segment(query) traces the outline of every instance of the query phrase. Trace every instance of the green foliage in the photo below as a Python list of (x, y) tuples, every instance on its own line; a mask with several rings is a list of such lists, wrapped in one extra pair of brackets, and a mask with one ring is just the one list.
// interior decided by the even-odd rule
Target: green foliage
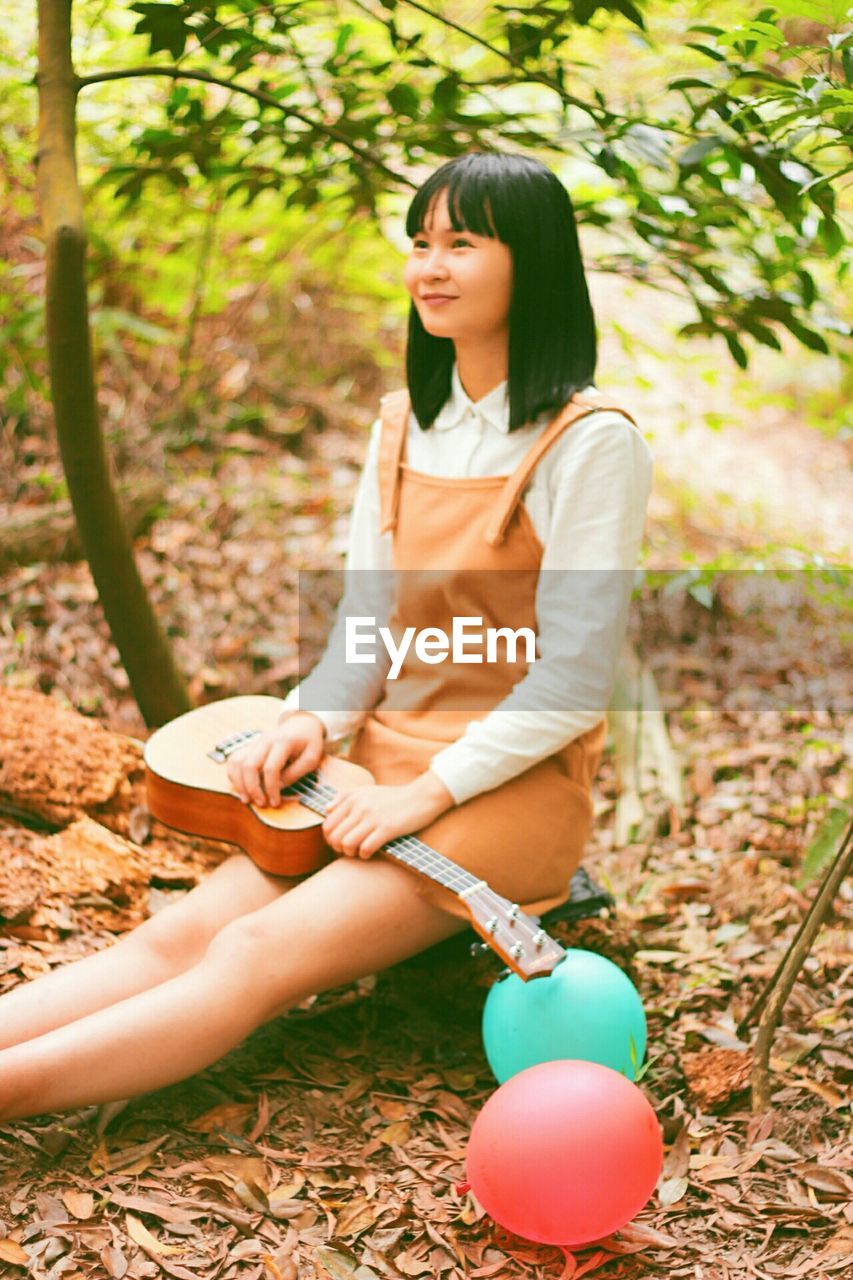
[(0, 207), (4, 211), (0, 233), (0, 423), (10, 432), (25, 435), (29, 426), (33, 400), (46, 394), (46, 372), (43, 355), (45, 339), (43, 305), (32, 284), (40, 280), (43, 269), (43, 244), (30, 230), (36, 212), (31, 149), (29, 145), (32, 89), (19, 82), (20, 71), (11, 54), (0, 46), (0, 78), (4, 85), (0, 97)]
[[(807, 16), (830, 26), (801, 44), (802, 4), (777, 3), (731, 20), (670, 31), (666, 10), (646, 3), (557, 0), (529, 5), (498, 4), (471, 15), (467, 6), (440, 6), (431, 17), (400, 2), (369, 13), (358, 4), (166, 1), (129, 6), (153, 64), (217, 79), (225, 88), (180, 78), (164, 93), (161, 122), (127, 126), (127, 156), (108, 166), (101, 180), (129, 205), (154, 181), (185, 191), (215, 181), (226, 197), (251, 207), (264, 193), (274, 193), (285, 208), (377, 214), (384, 195), (411, 189), (410, 169), (491, 145), (532, 151), (554, 164), (574, 156), (598, 168), (610, 198), (577, 196), (578, 218), (611, 232), (618, 247), (601, 266), (690, 296), (696, 312), (682, 334), (720, 337), (739, 366), (747, 367), (750, 341), (779, 350), (782, 327), (807, 348), (826, 353), (850, 328), (827, 304), (827, 283), (844, 284), (849, 267), (836, 186), (851, 166), (845, 140), (853, 109), (850, 81), (853, 34), (839, 29), (847, 12), (836, 0), (806, 4)], [(639, 85), (632, 93), (599, 72), (601, 62), (586, 55), (602, 51), (613, 32), (630, 32), (657, 57), (651, 106)], [(531, 94), (521, 107), (515, 93), (522, 87)]]
[[(481, 6), (470, 0), (436, 0), (432, 16), (400, 0), (366, 8), (354, 0), (292, 0), (278, 5), (245, 0), (163, 0), (159, 3), (75, 1), (74, 12), (81, 170), (87, 203), (92, 281), (110, 275), (120, 298), (95, 295), (94, 326), (106, 343), (137, 297), (155, 324), (188, 314), (195, 293), (211, 311), (262, 278), (277, 286), (301, 276), (307, 258), (337, 284), (399, 308), (399, 266), (376, 227), (381, 218), (388, 233), (424, 172), (452, 155), (495, 146), (539, 155), (568, 182), (580, 223), (597, 230), (595, 267), (687, 296), (694, 307), (680, 335), (716, 338), (743, 368), (755, 344), (780, 351), (782, 330), (815, 353), (842, 351), (849, 321), (844, 178), (851, 168), (848, 146), (853, 41), (842, 6), (829, 0), (751, 5), (721, 0), (710, 23), (699, 0), (675, 7), (657, 0), (628, 3), (563, 0)], [(41, 311), (18, 268), (0, 267), (0, 379), (7, 411), (20, 412), (41, 376)], [(5, 118), (17, 122), (34, 115), (33, 61), (7, 72)], [(219, 242), (231, 247), (228, 273), (201, 270), (201, 246), (215, 209)], [(28, 151), (10, 162), (31, 196), (31, 131), (16, 134)], [(170, 72), (98, 83), (98, 75), (142, 68)]]
[[(794, 583), (814, 609), (831, 611), (841, 618), (853, 612), (853, 595), (851, 591), (851, 572), (848, 568), (831, 565), (819, 554), (803, 549), (798, 552), (795, 548), (769, 544), (763, 548), (750, 551), (728, 552), (706, 560), (703, 564), (676, 570), (644, 570), (637, 575), (637, 592), (643, 588), (659, 593), (664, 597), (688, 595), (707, 610), (723, 610), (727, 586), (739, 576), (752, 575), (758, 584), (765, 578), (780, 583)], [(683, 559), (690, 561), (690, 553), (685, 553)]]
[(795, 886), (800, 890), (822, 874), (833, 860), (851, 815), (851, 807), (838, 805), (831, 808), (805, 855), (802, 871)]
[(186, 15), (192, 6), (184, 4), (156, 3), (138, 3), (130, 6), (132, 11), (139, 13), (141, 17), (136, 28), (137, 33), (150, 35), (150, 50), (153, 54), (164, 49), (177, 59), (183, 52), (188, 39), (194, 35), (193, 29), (186, 21)]

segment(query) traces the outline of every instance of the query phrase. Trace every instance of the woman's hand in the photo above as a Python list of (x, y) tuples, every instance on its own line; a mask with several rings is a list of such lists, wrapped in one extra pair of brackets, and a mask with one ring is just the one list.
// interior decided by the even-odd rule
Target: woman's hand
[(370, 784), (340, 792), (329, 804), (323, 830), (325, 840), (333, 850), (348, 856), (356, 856), (366, 859), (395, 837), (416, 831), (427, 825), (456, 802), (437, 776), (428, 770), (408, 784), (395, 786)]
[(250, 801), (259, 807), (279, 807), (281, 790), (318, 766), (324, 755), (325, 743), (325, 726), (313, 712), (287, 711), (281, 716), (277, 726), (231, 756), (227, 763), (228, 778), (237, 795), (245, 802)]

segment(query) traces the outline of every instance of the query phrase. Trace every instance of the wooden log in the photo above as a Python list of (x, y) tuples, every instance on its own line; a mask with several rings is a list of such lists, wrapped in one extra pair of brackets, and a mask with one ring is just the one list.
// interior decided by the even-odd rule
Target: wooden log
[[(70, 501), (60, 501), (47, 505), (0, 509), (0, 574), (16, 565), (25, 565), (43, 561), (69, 561), (82, 559), (83, 553)], [(131, 537), (143, 529), (164, 499), (163, 482), (151, 476), (138, 476), (120, 483), (118, 489), (120, 502)]]
[(10, 688), (0, 685), (0, 812), (24, 820), (24, 814), (37, 818), (39, 826), (57, 829), (87, 815), (126, 836), (129, 832), (129, 815), (134, 806), (144, 800), (142, 745), (133, 739), (110, 732), (98, 722), (40, 691)]

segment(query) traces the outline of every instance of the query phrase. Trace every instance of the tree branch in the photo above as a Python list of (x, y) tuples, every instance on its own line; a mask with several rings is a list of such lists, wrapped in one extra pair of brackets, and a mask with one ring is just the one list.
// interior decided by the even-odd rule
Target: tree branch
[(150, 76), (164, 76), (174, 79), (189, 79), (218, 86), (250, 97), (262, 105), (273, 107), (285, 115), (294, 117), (333, 140), (340, 142), (362, 160), (373, 166), (396, 182), (403, 183), (414, 189), (417, 185), (406, 176), (395, 172), (374, 156), (369, 149), (360, 146), (332, 125), (317, 122), (263, 90), (240, 84), (234, 81), (205, 72), (190, 70), (177, 66), (163, 66), (151, 65), (98, 73), (76, 78), (76, 91), (91, 85), (109, 81)]
[[(489, 41), (416, 0), (401, 0), (402, 3), (420, 12), (467, 37), (524, 74), (531, 83), (539, 83), (555, 92), (565, 104), (576, 106), (595, 119), (598, 119), (594, 105), (567, 93), (548, 76), (530, 73), (513, 54), (502, 51)], [(621, 118), (606, 109), (598, 108), (599, 114), (612, 120)]]
[[(835, 858), (822, 882), (818, 893), (780, 965), (758, 1003), (766, 1002), (761, 1015), (754, 1049), (751, 1083), (753, 1112), (761, 1112), (770, 1108), (769, 1059), (772, 1040), (785, 1003), (822, 924), (843, 881), (853, 865), (853, 846), (851, 842), (853, 826), (851, 822)], [(752, 1010), (743, 1021), (749, 1020)]]

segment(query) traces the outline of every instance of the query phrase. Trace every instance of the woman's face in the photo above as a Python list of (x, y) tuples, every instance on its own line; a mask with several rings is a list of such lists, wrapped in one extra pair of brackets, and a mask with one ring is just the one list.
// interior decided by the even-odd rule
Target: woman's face
[[(423, 230), (414, 236), (404, 272), (404, 280), (425, 329), (434, 336), (466, 340), (508, 332), (508, 321), (512, 284), (512, 258), (509, 246), (495, 238), (452, 230), (447, 204), (447, 192), (443, 189), (435, 198), (426, 214)], [(430, 301), (430, 295), (442, 295), (450, 301)]]

